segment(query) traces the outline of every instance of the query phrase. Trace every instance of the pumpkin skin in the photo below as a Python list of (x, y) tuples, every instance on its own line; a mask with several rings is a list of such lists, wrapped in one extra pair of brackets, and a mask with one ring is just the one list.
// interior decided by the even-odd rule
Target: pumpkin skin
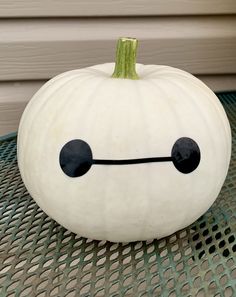
[[(114, 62), (81, 69), (66, 72), (50, 80), (36, 93), (27, 106), (20, 121), (17, 150), (19, 169), (26, 187), (39, 206), (51, 217), (68, 229), (85, 237), (116, 242), (126, 242), (164, 237), (189, 225), (203, 214), (212, 204), (219, 194), (227, 173), (231, 154), (231, 133), (229, 123), (224, 110), (215, 94), (202, 82), (187, 72), (166, 66), (136, 64), (139, 80), (110, 78), (114, 68)], [(172, 162), (153, 162), (120, 166), (94, 165), (84, 175), (73, 178), (65, 174), (60, 166), (59, 157), (63, 146), (71, 140), (80, 139), (89, 144), (94, 159), (116, 160), (171, 156), (171, 151), (175, 142), (182, 137), (188, 137), (194, 140), (200, 149), (201, 159), (196, 169), (186, 175), (176, 169)]]

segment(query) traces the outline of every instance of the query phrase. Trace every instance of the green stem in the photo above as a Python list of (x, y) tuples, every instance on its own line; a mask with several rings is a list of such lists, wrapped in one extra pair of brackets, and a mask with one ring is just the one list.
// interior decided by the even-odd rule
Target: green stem
[(135, 65), (136, 67), (136, 54), (137, 50), (138, 40), (134, 38), (119, 38), (117, 45), (116, 57), (115, 68), (113, 75), (112, 73), (112, 78), (121, 78), (137, 80), (139, 78), (136, 72)]

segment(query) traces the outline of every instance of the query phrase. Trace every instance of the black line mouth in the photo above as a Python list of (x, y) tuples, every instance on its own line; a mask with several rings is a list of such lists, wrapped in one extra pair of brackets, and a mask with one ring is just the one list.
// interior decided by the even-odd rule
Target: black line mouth
[(151, 157), (153, 158), (148, 158), (130, 159), (113, 160), (95, 159), (93, 160), (93, 164), (98, 165), (127, 165), (138, 164), (147, 163), (158, 162), (162, 162), (173, 161), (172, 157)]

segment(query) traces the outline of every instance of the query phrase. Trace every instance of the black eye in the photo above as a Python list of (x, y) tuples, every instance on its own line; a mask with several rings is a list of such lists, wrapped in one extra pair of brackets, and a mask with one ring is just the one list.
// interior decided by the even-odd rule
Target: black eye
[(68, 142), (63, 146), (60, 152), (59, 161), (60, 165), (62, 169), (65, 174), (71, 177), (78, 177), (84, 175), (89, 170), (93, 163), (93, 158), (91, 149), (89, 145), (84, 141), (79, 139), (75, 139)]
[(172, 149), (171, 155), (173, 163), (177, 170), (181, 172), (186, 174), (191, 172), (195, 170), (198, 166), (200, 162), (200, 150), (197, 144), (194, 140), (191, 139), (186, 137), (182, 137), (176, 141)]

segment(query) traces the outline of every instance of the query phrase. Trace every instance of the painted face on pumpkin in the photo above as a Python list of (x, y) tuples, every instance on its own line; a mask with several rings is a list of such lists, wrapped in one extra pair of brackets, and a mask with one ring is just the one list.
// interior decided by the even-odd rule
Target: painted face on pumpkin
[(187, 137), (182, 137), (177, 140), (174, 144), (171, 151), (171, 156), (163, 157), (154, 157), (134, 159), (122, 159), (118, 160), (106, 159), (93, 159), (93, 155), (92, 150), (88, 143), (80, 139), (75, 139), (68, 142), (63, 146), (60, 152), (59, 160), (60, 166), (63, 171), (67, 176), (72, 177), (78, 177), (83, 175), (87, 173), (93, 165), (128, 165), (144, 163), (159, 162), (172, 162), (176, 169), (182, 173), (186, 174), (190, 173), (195, 170), (198, 166), (200, 162), (200, 156), (201, 156), (199, 147), (196, 142), (192, 139)]

